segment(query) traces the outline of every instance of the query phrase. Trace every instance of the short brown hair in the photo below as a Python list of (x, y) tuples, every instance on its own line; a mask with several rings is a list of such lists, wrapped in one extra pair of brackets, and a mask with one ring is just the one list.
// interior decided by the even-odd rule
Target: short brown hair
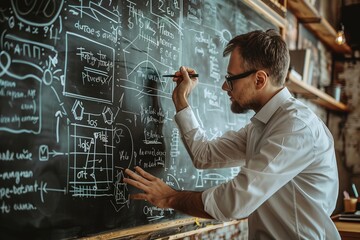
[(265, 32), (260, 30), (253, 31), (245, 34), (239, 35), (230, 40), (224, 50), (223, 55), (226, 56), (230, 54), (234, 49), (238, 49), (243, 61), (243, 66), (246, 71), (251, 70), (263, 70), (268, 73), (273, 84), (277, 86), (281, 86), (284, 85), (289, 66), (290, 58), (287, 46), (285, 42), (277, 31), (270, 29)]

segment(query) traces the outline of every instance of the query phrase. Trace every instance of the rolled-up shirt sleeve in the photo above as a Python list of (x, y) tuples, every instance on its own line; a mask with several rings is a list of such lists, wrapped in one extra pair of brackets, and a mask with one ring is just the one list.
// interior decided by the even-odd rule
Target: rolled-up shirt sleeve
[(243, 128), (238, 131), (229, 131), (225, 133), (220, 137), (211, 141), (207, 139), (206, 133), (200, 126), (191, 108), (188, 107), (178, 112), (175, 116), (175, 120), (180, 129), (183, 142), (192, 160), (195, 167), (201, 169), (235, 167), (243, 165), (245, 160), (246, 140), (246, 130)]

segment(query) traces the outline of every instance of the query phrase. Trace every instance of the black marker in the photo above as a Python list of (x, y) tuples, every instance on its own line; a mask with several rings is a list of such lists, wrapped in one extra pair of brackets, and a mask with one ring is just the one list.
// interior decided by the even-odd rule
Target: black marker
[[(182, 77), (180, 76), (173, 75), (169, 74), (171, 75), (162, 75), (162, 77)], [(200, 74), (189, 74), (190, 79), (191, 78), (200, 76), (198, 75)]]

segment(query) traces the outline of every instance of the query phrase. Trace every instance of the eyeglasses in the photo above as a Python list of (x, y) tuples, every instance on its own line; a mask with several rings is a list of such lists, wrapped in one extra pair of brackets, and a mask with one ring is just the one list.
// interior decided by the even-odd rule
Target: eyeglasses
[(225, 76), (225, 78), (227, 85), (231, 92), (233, 89), (232, 81), (239, 79), (241, 79), (247, 77), (252, 74), (257, 72), (259, 70), (249, 70), (251, 71), (247, 71), (243, 73), (235, 75), (229, 75), (229, 74)]

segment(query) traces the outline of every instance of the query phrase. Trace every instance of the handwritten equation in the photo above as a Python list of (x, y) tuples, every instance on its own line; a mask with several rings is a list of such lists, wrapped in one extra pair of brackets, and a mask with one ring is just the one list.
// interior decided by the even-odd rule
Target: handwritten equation
[[(228, 181), (238, 173), (239, 168), (221, 170), (197, 170), (193, 167), (173, 118), (175, 111), (171, 97), (175, 85), (170, 78), (162, 78), (162, 74), (172, 74), (182, 65), (194, 66), (201, 76), (199, 85), (191, 96), (190, 101), (200, 123), (204, 127), (209, 138), (213, 140), (225, 131), (239, 128), (247, 123), (252, 114), (235, 116), (231, 113), (227, 95), (220, 89), (226, 69), (226, 61), (222, 57), (222, 48), (237, 32), (250, 30), (254, 26), (241, 11), (232, 11), (233, 6), (221, 1), (154, 0), (140, 1), (130, 0), (108, 1), (29, 1), (12, 0), (0, 2), (0, 216), (1, 222), (13, 214), (34, 212), (36, 217), (42, 213), (58, 216), (59, 212), (85, 208), (88, 201), (99, 209), (105, 208), (121, 219), (124, 213), (132, 213), (135, 220), (138, 214), (144, 215), (147, 221), (156, 221), (177, 214), (171, 209), (159, 209), (144, 203), (139, 211), (134, 209), (128, 195), (135, 190), (123, 183), (124, 169), (140, 166), (162, 178), (169, 185), (177, 189), (189, 189), (200, 190)], [(74, 201), (74, 206), (65, 211), (60, 205)], [(118, 224), (125, 224), (129, 216)], [(232, 19), (236, 19), (234, 26)]]

